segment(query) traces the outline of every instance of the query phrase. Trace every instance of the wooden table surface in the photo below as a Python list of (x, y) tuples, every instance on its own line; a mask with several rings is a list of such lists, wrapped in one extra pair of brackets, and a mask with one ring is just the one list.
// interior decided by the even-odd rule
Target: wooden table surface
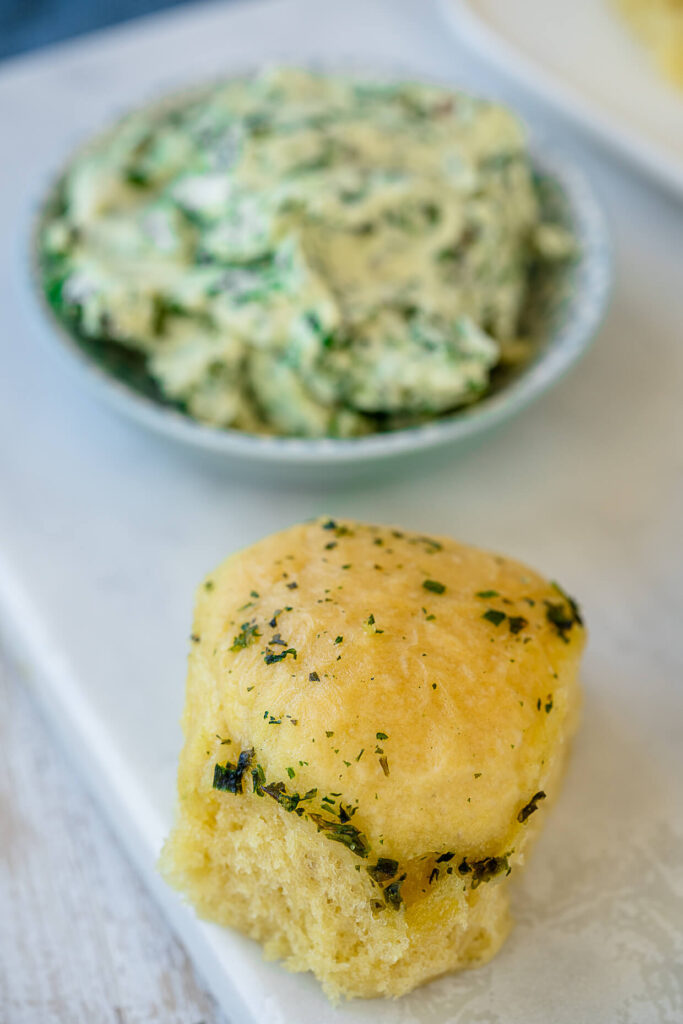
[(227, 1024), (118, 844), (21, 681), (20, 672), (0, 650), (0, 934), (0, 1021), (4, 1024), (176, 1024)]

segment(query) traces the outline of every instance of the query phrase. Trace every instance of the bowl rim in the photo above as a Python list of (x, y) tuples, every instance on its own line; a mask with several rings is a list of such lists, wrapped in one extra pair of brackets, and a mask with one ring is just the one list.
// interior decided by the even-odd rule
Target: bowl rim
[[(45, 218), (60, 178), (76, 157), (116, 127), (117, 118), (74, 148), (53, 175), (32, 214), (28, 238), (29, 283), (35, 312), (39, 312), (42, 329), (62, 341), (58, 347), (89, 386), (96, 397), (103, 398), (120, 413), (151, 430), (196, 449), (263, 463), (321, 464), (361, 462), (424, 450), (464, 440), (493, 428), (519, 412), (564, 376), (592, 343), (606, 315), (612, 287), (612, 252), (605, 215), (585, 175), (556, 148), (544, 148), (532, 139), (528, 146), (533, 171), (559, 186), (568, 207), (570, 223), (581, 245), (573, 268), (574, 286), (567, 298), (561, 324), (547, 339), (542, 351), (516, 377), (472, 405), (422, 423), (403, 428), (349, 438), (306, 438), (256, 434), (202, 423), (170, 405), (164, 405), (122, 381), (89, 355), (53, 310), (44, 293), (40, 260), (40, 237)], [(221, 78), (176, 89), (128, 111), (162, 107), (184, 95), (200, 94)], [(457, 85), (413, 74), (413, 79), (457, 89)], [(399, 81), (401, 77), (374, 73), (366, 76)]]

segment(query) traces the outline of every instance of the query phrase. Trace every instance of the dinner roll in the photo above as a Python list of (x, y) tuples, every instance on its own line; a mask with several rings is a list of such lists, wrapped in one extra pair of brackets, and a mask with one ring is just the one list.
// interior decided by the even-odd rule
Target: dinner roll
[(562, 589), (516, 561), (455, 542), (388, 527), (323, 518), (282, 531), (229, 558), (201, 584), (198, 592), (183, 725), (186, 739), (179, 766), (179, 813), (162, 855), (162, 870), (204, 917), (236, 928), (262, 943), (266, 954), (295, 971), (313, 971), (330, 997), (399, 995), (444, 972), (485, 962), (498, 950), (509, 928), (507, 880), (519, 868), (558, 785), (579, 701), (577, 670), (585, 635), (577, 605)]

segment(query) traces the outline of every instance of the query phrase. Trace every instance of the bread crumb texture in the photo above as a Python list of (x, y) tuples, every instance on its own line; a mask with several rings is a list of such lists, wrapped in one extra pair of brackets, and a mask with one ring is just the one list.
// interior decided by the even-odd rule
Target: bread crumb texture
[(293, 971), (313, 971), (330, 997), (398, 996), (442, 973), (488, 961), (500, 947), (509, 928), (507, 880), (517, 870), (556, 790), (578, 706), (577, 668), (585, 637), (579, 609), (563, 590), (518, 562), (442, 538), (425, 537), (397, 529), (322, 518), (276, 534), (229, 558), (198, 587), (183, 724), (186, 738), (178, 773), (179, 812), (160, 861), (164, 876), (187, 896), (201, 916), (241, 930)]

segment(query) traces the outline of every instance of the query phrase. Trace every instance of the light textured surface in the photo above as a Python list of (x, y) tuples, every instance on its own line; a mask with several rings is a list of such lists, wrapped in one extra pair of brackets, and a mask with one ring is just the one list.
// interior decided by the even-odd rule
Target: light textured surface
[(0, 993), (0, 1019), (7, 1024), (143, 1024), (148, 1021), (162, 1021), (166, 1024), (228, 1024), (200, 983), (184, 951), (169, 933), (167, 925), (83, 786), (20, 680), (20, 672), (0, 651)]
[[(550, 1006), (554, 1024), (678, 1024), (683, 1017), (683, 812), (680, 795), (683, 759), (680, 621), (682, 610), (683, 432), (683, 295), (680, 266), (683, 209), (564, 131), (562, 145), (574, 151), (604, 198), (613, 223), (618, 286), (608, 320), (595, 348), (563, 384), (476, 449), (421, 459), (340, 489), (296, 489), (259, 480), (249, 484), (118, 419), (88, 396), (34, 325), (22, 254), (28, 215), (47, 175), (79, 138), (121, 107), (160, 88), (264, 57), (344, 56), (457, 77), (495, 94), (504, 88), (457, 49), (433, 10), (421, 0), (332, 3), (300, 0), (267, 8), (209, 6), (48, 55), (8, 65), (0, 75), (0, 126), (5, 144), (0, 169), (0, 348), (0, 603), (7, 634), (30, 668), (29, 677), (141, 871), (236, 1024), (460, 1024), (474, 1020), (510, 1024), (547, 1024)], [(256, 946), (227, 931), (196, 923), (159, 880), (153, 863), (171, 821), (192, 594), (196, 582), (229, 551), (317, 512), (407, 525), (426, 533), (444, 533), (507, 552), (559, 579), (582, 599), (590, 633), (584, 673), (585, 711), (565, 787), (512, 904), (518, 925), (497, 961), (475, 973), (438, 981), (396, 1003), (362, 1003), (332, 1012), (312, 981), (263, 964)], [(553, 126), (537, 107), (521, 105), (550, 137)], [(507, 86), (508, 102), (522, 99)]]

